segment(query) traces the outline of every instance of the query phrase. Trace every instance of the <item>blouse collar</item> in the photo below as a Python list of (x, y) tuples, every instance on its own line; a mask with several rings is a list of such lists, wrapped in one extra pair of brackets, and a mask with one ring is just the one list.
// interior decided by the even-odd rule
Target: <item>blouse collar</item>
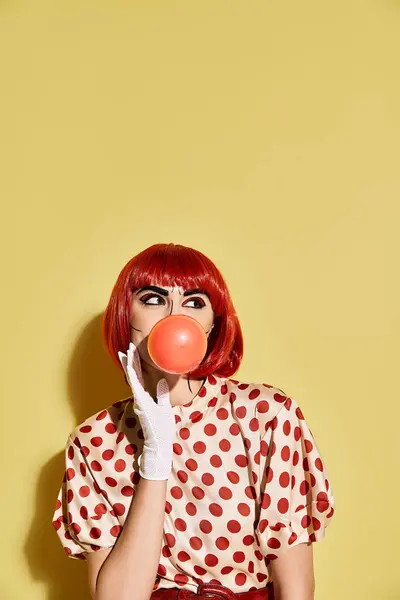
[(216, 404), (221, 393), (226, 393), (226, 380), (225, 378), (212, 375), (208, 375), (203, 382), (203, 383), (198, 392), (191, 401), (183, 405), (176, 405), (172, 407), (175, 415), (176, 422), (185, 422), (189, 420), (194, 422), (200, 417), (207, 407), (212, 406)]

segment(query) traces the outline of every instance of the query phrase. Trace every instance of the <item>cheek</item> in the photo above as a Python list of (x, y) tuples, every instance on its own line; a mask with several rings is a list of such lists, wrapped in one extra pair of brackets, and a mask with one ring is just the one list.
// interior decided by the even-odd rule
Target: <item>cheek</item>
[(136, 328), (131, 330), (131, 336), (135, 337), (136, 341), (140, 341), (149, 335), (150, 332), (153, 326), (164, 316), (157, 311), (133, 310), (131, 318), (131, 325)]

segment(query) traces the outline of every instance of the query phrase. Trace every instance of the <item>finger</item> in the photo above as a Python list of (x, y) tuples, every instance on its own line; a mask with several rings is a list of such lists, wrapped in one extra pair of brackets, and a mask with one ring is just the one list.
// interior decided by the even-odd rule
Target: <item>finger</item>
[(119, 351), (118, 352), (118, 357), (125, 371), (127, 364), (127, 356), (123, 353)]
[(157, 387), (157, 395), (158, 405), (161, 406), (165, 406), (170, 405), (170, 393), (168, 384), (167, 380), (165, 378), (158, 380)]
[(133, 366), (136, 372), (139, 381), (142, 386), (143, 387), (144, 387), (144, 383), (142, 371), (140, 355), (139, 356), (139, 351), (136, 349), (134, 353), (133, 360)]

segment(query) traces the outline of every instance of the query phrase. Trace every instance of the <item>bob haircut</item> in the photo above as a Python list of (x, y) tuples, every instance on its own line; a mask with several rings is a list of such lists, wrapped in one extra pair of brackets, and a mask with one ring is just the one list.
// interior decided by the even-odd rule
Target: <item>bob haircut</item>
[(198, 250), (182, 245), (170, 243), (158, 243), (147, 248), (132, 258), (121, 271), (114, 286), (102, 320), (102, 336), (109, 354), (118, 367), (123, 370), (118, 357), (118, 351), (126, 352), (131, 340), (130, 332), (131, 303), (134, 290), (149, 285), (158, 285), (166, 287), (181, 286), (185, 289), (200, 288), (208, 294), (214, 313), (214, 325), (209, 336), (206, 354), (199, 366), (188, 374), (190, 378), (202, 379), (211, 374), (228, 378), (238, 370), (243, 354), (243, 337), (239, 321), (226, 284), (220, 272), (212, 261)]

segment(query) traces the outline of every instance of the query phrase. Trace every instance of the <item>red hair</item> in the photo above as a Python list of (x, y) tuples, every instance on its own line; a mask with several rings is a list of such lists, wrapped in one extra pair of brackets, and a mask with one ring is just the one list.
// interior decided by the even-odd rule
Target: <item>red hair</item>
[(102, 334), (106, 347), (114, 362), (123, 370), (118, 357), (118, 351), (126, 352), (130, 342), (130, 325), (131, 305), (133, 293), (136, 289), (152, 284), (166, 287), (181, 286), (185, 289), (201, 288), (208, 294), (214, 313), (214, 325), (209, 336), (206, 355), (198, 367), (189, 373), (191, 378), (202, 379), (211, 374), (228, 378), (238, 370), (243, 354), (243, 338), (240, 324), (227, 287), (222, 275), (213, 262), (198, 250), (182, 245), (170, 243), (158, 243), (147, 248), (132, 258), (121, 271), (114, 286), (102, 320)]

